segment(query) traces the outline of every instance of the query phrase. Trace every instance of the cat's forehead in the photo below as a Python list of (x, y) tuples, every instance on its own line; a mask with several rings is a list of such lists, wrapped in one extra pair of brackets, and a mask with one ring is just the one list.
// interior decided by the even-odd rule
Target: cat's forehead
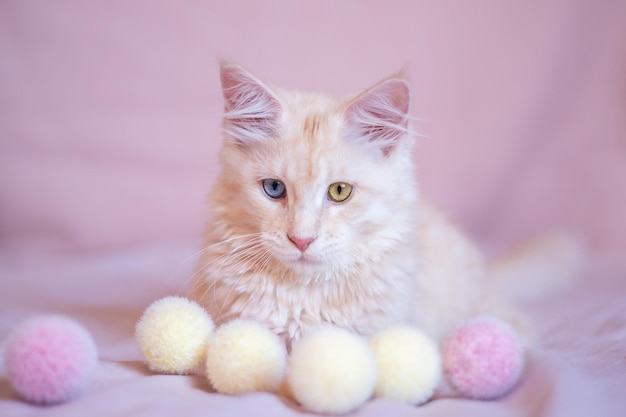
[(283, 116), (282, 121), (283, 129), (283, 133), (286, 139), (295, 135), (305, 138), (312, 138), (319, 133), (325, 133), (324, 131), (336, 127), (340, 122), (343, 110), (342, 100), (328, 95), (321, 94), (303, 93), (294, 92), (283, 98)]
[(346, 158), (353, 148), (344, 137), (341, 109), (336, 99), (326, 96), (308, 95), (295, 97), (286, 107), (283, 128), (277, 145), (283, 147), (281, 154), (284, 158), (282, 164), (286, 174), (292, 177), (312, 181), (321, 177), (340, 175), (348, 169), (350, 162)]

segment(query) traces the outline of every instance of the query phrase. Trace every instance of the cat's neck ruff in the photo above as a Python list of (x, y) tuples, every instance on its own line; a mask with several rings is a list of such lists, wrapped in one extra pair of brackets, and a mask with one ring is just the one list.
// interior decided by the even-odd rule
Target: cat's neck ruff
[(202, 300), (219, 324), (241, 317), (260, 321), (282, 336), (288, 344), (297, 339), (309, 328), (325, 323), (330, 323), (351, 329), (361, 334), (370, 334), (393, 323), (411, 321), (414, 303), (407, 302), (406, 292), (414, 288), (416, 264), (413, 256), (408, 255), (416, 253), (416, 248), (408, 242), (404, 242), (397, 250), (387, 253), (382, 252), (358, 262), (341, 267), (327, 268), (306, 265), (286, 266), (276, 259), (268, 259), (264, 262), (239, 262), (231, 255), (231, 261), (221, 263), (216, 259), (223, 259), (225, 253), (215, 254), (213, 261), (206, 259), (207, 265), (204, 272), (208, 290)]

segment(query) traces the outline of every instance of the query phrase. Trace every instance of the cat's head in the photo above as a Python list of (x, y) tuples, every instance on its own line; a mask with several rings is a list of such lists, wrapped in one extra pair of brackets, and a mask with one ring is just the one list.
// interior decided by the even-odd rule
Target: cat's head
[(377, 256), (383, 256), (403, 240), (412, 227), (417, 194), (413, 174), (412, 151), (413, 140), (408, 132), (408, 115), (410, 99), (409, 83), (398, 75), (384, 80), (354, 97), (338, 98), (325, 95), (286, 91), (266, 84), (237, 65), (224, 62), (221, 67), (221, 79), (225, 103), (224, 128), (224, 142), (220, 156), (222, 170), (212, 195), (215, 220), (213, 227), (219, 228), (224, 239), (248, 235), (249, 245), (258, 255), (249, 255), (260, 263), (272, 258), (288, 269), (320, 276), (353, 267)]

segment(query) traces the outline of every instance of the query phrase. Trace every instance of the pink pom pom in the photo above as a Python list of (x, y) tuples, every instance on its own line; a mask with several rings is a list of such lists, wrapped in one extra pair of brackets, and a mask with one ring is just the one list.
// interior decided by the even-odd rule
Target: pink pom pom
[(469, 398), (486, 400), (500, 397), (507, 393), (519, 380), (524, 364), (522, 347), (518, 338), (509, 326), (498, 320), (484, 317), (472, 320), (452, 334), (444, 343), (442, 357), (445, 376), (449, 384), (461, 394)]
[(76, 397), (83, 391), (96, 367), (98, 359), (95, 343), (86, 329), (76, 322), (66, 317), (52, 315), (32, 318), (21, 324), (9, 337), (4, 354), (5, 365), (10, 382), (18, 393), (28, 401), (41, 404), (52, 404), (64, 402)]

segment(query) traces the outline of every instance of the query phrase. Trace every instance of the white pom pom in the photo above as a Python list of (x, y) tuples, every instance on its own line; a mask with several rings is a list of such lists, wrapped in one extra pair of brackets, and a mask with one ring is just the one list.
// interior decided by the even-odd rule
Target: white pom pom
[(211, 318), (205, 310), (196, 303), (183, 297), (171, 296), (156, 301), (147, 308), (136, 326), (135, 336), (139, 346), (149, 366), (153, 371), (166, 373), (185, 374), (193, 371), (202, 365), (205, 358), (206, 346), (214, 328)]
[(280, 340), (270, 329), (254, 321), (238, 319), (222, 325), (215, 333), (208, 345), (206, 367), (209, 380), (212, 385), (218, 392), (226, 394), (238, 394), (256, 391), (275, 391), (282, 382), (286, 368), (287, 356), (285, 345)]
[(348, 412), (361, 405), (371, 397), (377, 378), (376, 360), (371, 348), (364, 339), (349, 331), (335, 327), (329, 326), (319, 328), (304, 336), (293, 348), (291, 355), (290, 369), (288, 371), (288, 381), (294, 397), (305, 407), (314, 412), (331, 414)]
[(379, 376), (374, 395), (416, 405), (421, 404), (430, 399), (440, 381), (442, 370), (441, 359), (438, 347), (434, 340), (422, 332), (415, 328), (407, 326), (396, 326), (379, 332), (372, 337), (371, 344), (377, 359)]

